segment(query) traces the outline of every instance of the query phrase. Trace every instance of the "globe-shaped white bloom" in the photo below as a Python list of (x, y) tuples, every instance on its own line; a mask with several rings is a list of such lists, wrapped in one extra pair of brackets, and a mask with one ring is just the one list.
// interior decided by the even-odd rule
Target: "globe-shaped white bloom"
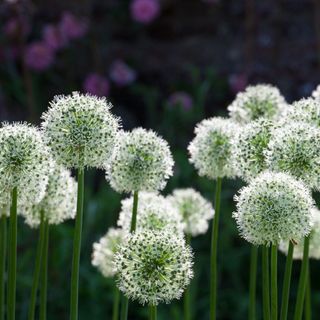
[(106, 234), (97, 242), (93, 243), (92, 264), (93, 266), (97, 267), (104, 277), (113, 277), (116, 272), (114, 264), (114, 258), (117, 251), (120, 245), (124, 242), (125, 236), (124, 231), (120, 229), (110, 228)]
[(209, 225), (209, 220), (213, 218), (214, 214), (214, 210), (210, 202), (205, 199), (200, 193), (195, 190), (191, 188), (185, 189), (176, 189), (171, 196), (168, 197), (168, 200), (178, 209), (180, 214), (182, 217), (185, 224), (184, 232), (192, 236), (196, 236), (207, 232)]
[(119, 132), (116, 146), (112, 155), (111, 159), (106, 168), (106, 177), (110, 182), (112, 188), (119, 192), (144, 191), (154, 191), (161, 190), (165, 187), (167, 179), (172, 175), (173, 159), (167, 142), (158, 136), (155, 132), (141, 128), (137, 128), (129, 132)]
[(110, 113), (112, 105), (103, 98), (99, 98), (88, 94), (85, 95), (75, 92), (71, 95), (65, 96), (56, 96), (50, 104), (49, 110), (42, 115), (43, 121), (42, 126), (46, 142), (50, 147), (55, 160), (60, 164), (68, 168), (102, 167), (110, 156), (114, 146), (116, 134), (119, 127), (119, 120)]
[(219, 177), (234, 177), (235, 173), (232, 160), (233, 146), (231, 141), (240, 129), (232, 120), (217, 117), (204, 120), (197, 125), (195, 129), (195, 133), (196, 135), (189, 145), (188, 149), (190, 154), (190, 162), (193, 163), (200, 176), (205, 176), (212, 179), (215, 179)]
[(320, 100), (320, 85), (318, 85), (314, 91), (312, 93), (312, 97), (315, 99)]
[(43, 142), (42, 135), (38, 129), (25, 123), (16, 123), (10, 124), (4, 123), (0, 130), (0, 186), (2, 207), (8, 207), (10, 202), (10, 193), (15, 186), (18, 191), (18, 201), (19, 205), (23, 203), (39, 203), (44, 196), (48, 181), (48, 177), (52, 169), (52, 161), (50, 157), (49, 150)]
[(186, 245), (182, 236), (176, 235), (171, 232), (161, 231), (154, 232), (145, 230), (145, 231), (135, 233), (127, 238), (124, 245), (120, 246), (119, 250), (115, 256), (115, 265), (117, 274), (117, 284), (120, 290), (129, 298), (137, 301), (142, 304), (157, 305), (162, 302), (168, 303), (174, 299), (179, 299), (187, 286), (188, 286), (193, 275), (192, 267), (193, 263), (192, 259), (193, 255), (190, 247)]
[[(157, 230), (170, 229), (174, 232), (178, 233), (182, 233), (185, 225), (178, 210), (171, 202), (161, 195), (149, 192), (140, 192), (139, 196), (137, 212), (137, 231), (144, 230)], [(117, 224), (120, 228), (121, 226), (126, 232), (130, 232), (133, 204), (133, 197), (125, 199), (121, 201), (121, 210)]]
[(41, 221), (41, 217), (42, 211), (44, 219), (48, 221), (49, 224), (59, 224), (66, 220), (75, 218), (76, 212), (77, 186), (75, 179), (71, 177), (70, 171), (59, 165), (55, 165), (54, 171), (50, 175), (45, 195), (41, 202), (35, 205), (27, 205), (21, 208), (21, 215), (25, 218), (25, 222), (32, 227), (38, 227)]
[(266, 161), (270, 170), (274, 171), (285, 172), (295, 177), (304, 181), (311, 189), (320, 189), (320, 128), (313, 127), (306, 123), (300, 122), (291, 122), (273, 131), (273, 136), (269, 144), (266, 154)]
[[(312, 229), (310, 233), (309, 248), (309, 258), (318, 259), (320, 259), (320, 211), (317, 209), (313, 209), (312, 212), (312, 216), (313, 224)], [(299, 240), (295, 242), (297, 243), (294, 247), (293, 255), (293, 259), (298, 259), (302, 260), (303, 256), (304, 244), (304, 239), (299, 239)], [(288, 242), (281, 241), (279, 245), (279, 250), (286, 254), (287, 256), (288, 248)]]
[(254, 121), (242, 127), (240, 132), (233, 141), (234, 147), (234, 152), (233, 157), (234, 165), (237, 171), (237, 175), (247, 181), (257, 176), (258, 174), (267, 169), (266, 156), (266, 151), (272, 137), (272, 133), (274, 129), (274, 124), (270, 120), (260, 119), (261, 120)]
[(257, 119), (262, 118), (270, 119), (274, 119), (280, 116), (285, 109), (287, 105), (285, 99), (281, 94), (278, 88), (267, 84), (260, 84), (253, 86), (248, 86), (244, 92), (239, 92), (234, 100), (231, 105), (229, 105), (228, 109), (230, 117), (235, 121), (241, 124), (245, 124)]
[(254, 245), (262, 245), (277, 244), (282, 240), (287, 241), (300, 239), (309, 234), (311, 230), (312, 224), (311, 209), (315, 206), (309, 190), (303, 183), (284, 173), (278, 173), (264, 172), (256, 178), (247, 186), (241, 189), (238, 196), (234, 197), (237, 203), (237, 211), (232, 214), (237, 223), (241, 236)]

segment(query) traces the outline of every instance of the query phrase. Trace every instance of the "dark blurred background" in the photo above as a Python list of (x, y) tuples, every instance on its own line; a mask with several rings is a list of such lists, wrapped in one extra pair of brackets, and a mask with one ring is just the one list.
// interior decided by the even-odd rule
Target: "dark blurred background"
[[(186, 148), (192, 137), (194, 125), (205, 117), (216, 115), (226, 115), (226, 108), (238, 92), (250, 84), (261, 82), (277, 85), (289, 102), (309, 95), (320, 81), (320, 0), (276, 0), (270, 1), (236, 0), (126, 0), (36, 1), (2, 0), (0, 7), (0, 121), (26, 120), (39, 125), (41, 114), (55, 94), (67, 94), (75, 90), (107, 97), (114, 105), (113, 112), (122, 117), (124, 129), (140, 126), (154, 129), (169, 141), (176, 162), (175, 175), (168, 184), (165, 194), (178, 187), (195, 187), (209, 199), (213, 199), (214, 183), (198, 176), (188, 161)], [(91, 171), (87, 172), (80, 297), (80, 319), (111, 319), (113, 280), (103, 278), (91, 265), (92, 242), (96, 241), (116, 222), (122, 195), (113, 192), (105, 181), (103, 172)], [(219, 240), (219, 281), (218, 319), (246, 319), (248, 303), (249, 245), (239, 238), (231, 213), (234, 207), (232, 197), (241, 186), (241, 181), (224, 181), (221, 226)], [(51, 229), (49, 266), (48, 319), (68, 319), (69, 303), (69, 285), (72, 245), (73, 223), (69, 222)], [(26, 320), (38, 232), (27, 227), (21, 222), (19, 230), (17, 319)], [(210, 233), (193, 239), (192, 245), (195, 251), (195, 277), (191, 285), (194, 319), (208, 319), (209, 248)], [(319, 264), (312, 262), (313, 314), (319, 313), (320, 295)], [(181, 302), (160, 306), (159, 319), (183, 319)], [(135, 304), (130, 304), (130, 319), (143, 319), (147, 314), (146, 309)], [(300, 265), (298, 261), (294, 266), (293, 301)], [(261, 318), (260, 301), (261, 294), (259, 269), (258, 288), (258, 319)], [(280, 255), (279, 282), (281, 288), (284, 258)]]

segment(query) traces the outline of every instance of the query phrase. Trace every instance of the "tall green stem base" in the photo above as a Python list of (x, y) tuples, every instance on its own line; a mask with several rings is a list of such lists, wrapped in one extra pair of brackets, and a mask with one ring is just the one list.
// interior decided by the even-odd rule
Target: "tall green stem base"
[(311, 287), (310, 268), (308, 264), (308, 275), (306, 291), (305, 296), (305, 320), (311, 320), (312, 318), (312, 310), (311, 293)]
[(263, 290), (262, 294), (263, 306), (263, 319), (266, 320), (270, 320), (270, 287), (269, 266), (269, 250), (267, 246), (263, 246), (262, 249), (262, 286)]
[(257, 269), (258, 251), (258, 247), (253, 245), (251, 247), (250, 268), (250, 274), (249, 295), (249, 320), (255, 320), (256, 318), (256, 287)]
[(272, 245), (271, 248), (271, 319), (273, 320), (277, 320), (278, 318), (278, 297), (277, 276), (277, 258), (278, 250), (277, 245)]
[(150, 320), (157, 320), (157, 306), (151, 306), (149, 307), (150, 313)]
[(4, 320), (5, 314), (5, 286), (6, 266), (7, 244), (7, 216), (6, 218), (5, 212), (1, 212), (2, 215), (0, 219), (0, 320)]
[(112, 320), (118, 320), (119, 318), (119, 311), (120, 297), (120, 293), (119, 289), (118, 289), (115, 284), (114, 293), (113, 310), (112, 316)]
[(210, 290), (210, 320), (216, 320), (217, 294), (217, 255), (218, 239), (219, 219), (220, 211), (221, 189), (222, 179), (218, 178), (216, 183), (215, 204), (215, 213), (212, 224), (213, 222), (211, 241), (211, 267)]
[(48, 255), (49, 233), (49, 224), (47, 220), (44, 223), (44, 241), (42, 254), (41, 273), (41, 277), (40, 298), (40, 320), (46, 320), (47, 310), (47, 295), (48, 263)]

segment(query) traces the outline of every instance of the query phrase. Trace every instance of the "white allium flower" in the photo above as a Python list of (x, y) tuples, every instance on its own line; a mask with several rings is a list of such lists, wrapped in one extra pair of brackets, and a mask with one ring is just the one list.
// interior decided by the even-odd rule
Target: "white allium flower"
[(192, 236), (196, 236), (207, 232), (209, 225), (209, 220), (213, 218), (214, 214), (214, 210), (210, 202), (205, 199), (200, 193), (195, 190), (191, 188), (185, 189), (176, 189), (171, 196), (168, 197), (172, 204), (179, 210), (180, 214), (183, 218), (185, 225), (184, 232)]
[(70, 172), (66, 169), (59, 165), (55, 165), (54, 171), (50, 175), (45, 195), (39, 204), (33, 205), (32, 206), (28, 205), (22, 208), (21, 215), (25, 218), (25, 222), (32, 227), (38, 227), (41, 221), (41, 214), (43, 211), (44, 218), (50, 224), (59, 224), (68, 219), (74, 219), (76, 214), (77, 188), (77, 184), (74, 178), (72, 178)]
[(142, 304), (156, 305), (162, 302), (168, 303), (174, 299), (179, 299), (187, 286), (188, 286), (193, 275), (192, 267), (193, 263), (193, 255), (190, 247), (186, 245), (182, 236), (176, 235), (171, 232), (161, 231), (154, 232), (145, 230), (145, 231), (135, 233), (127, 238), (125, 244), (121, 246), (115, 257), (115, 265), (117, 272), (117, 284), (120, 290), (129, 298), (137, 301)]
[(240, 132), (233, 141), (234, 147), (234, 152), (233, 157), (234, 165), (237, 171), (237, 175), (247, 181), (257, 176), (258, 174), (267, 169), (266, 156), (265, 154), (272, 135), (272, 131), (274, 130), (274, 124), (269, 120), (261, 119), (250, 123), (241, 128)]
[(312, 97), (315, 99), (320, 100), (320, 85), (318, 85), (314, 91), (312, 93)]
[[(171, 202), (161, 195), (149, 192), (141, 192), (139, 195), (137, 213), (137, 231), (146, 230), (155, 230), (170, 229), (174, 232), (182, 233), (185, 225), (184, 224), (181, 216), (177, 208), (173, 206)], [(121, 210), (117, 224), (120, 228), (121, 227), (128, 232), (130, 232), (133, 204), (133, 197), (130, 197), (121, 201)]]
[(311, 188), (316, 189), (320, 189), (320, 129), (313, 127), (306, 123), (300, 122), (291, 122), (273, 131), (273, 136), (269, 144), (266, 154), (266, 161), (270, 170), (275, 171), (285, 172), (297, 178), (302, 180)]
[(99, 98), (88, 94), (85, 95), (75, 92), (71, 95), (65, 96), (56, 96), (50, 104), (49, 110), (42, 115), (43, 121), (42, 126), (46, 142), (52, 150), (53, 155), (57, 163), (61, 164), (68, 168), (97, 167), (102, 167), (110, 156), (114, 146), (116, 134), (119, 127), (119, 120), (111, 114), (110, 110), (112, 105), (103, 98)]
[(240, 127), (230, 120), (219, 117), (214, 117), (216, 118), (205, 119), (196, 126), (195, 131), (196, 136), (191, 142), (188, 148), (190, 155), (190, 162), (194, 164), (195, 167), (198, 171), (200, 176), (207, 176), (208, 178), (215, 179), (219, 177), (234, 177), (235, 173), (233, 164), (231, 158), (233, 151), (231, 140), (237, 133)]
[(158, 136), (155, 132), (141, 128), (137, 128), (129, 132), (119, 132), (116, 145), (110, 161), (106, 169), (107, 173), (106, 177), (110, 182), (112, 188), (119, 192), (144, 191), (154, 191), (161, 190), (165, 187), (167, 179), (172, 175), (173, 159), (167, 142)]
[(120, 245), (124, 242), (125, 234), (123, 230), (121, 229), (110, 228), (106, 234), (97, 242), (93, 243), (92, 264), (93, 266), (97, 267), (104, 277), (113, 277), (116, 272), (114, 264), (114, 258), (117, 251)]
[(248, 86), (244, 92), (238, 93), (235, 99), (232, 103), (228, 108), (229, 114), (232, 119), (241, 124), (245, 124), (257, 119), (261, 118), (272, 119), (276, 118), (282, 114), (287, 105), (285, 99), (281, 94), (278, 88), (267, 84), (260, 84), (253, 86)]
[[(312, 211), (312, 216), (313, 224), (312, 229), (310, 233), (309, 252), (309, 258), (318, 259), (320, 259), (320, 212), (318, 209), (314, 208)], [(298, 259), (302, 260), (303, 256), (304, 244), (304, 239), (299, 239), (294, 247), (293, 255), (293, 259)], [(279, 250), (286, 254), (287, 256), (288, 248), (288, 242), (281, 241), (279, 245)]]
[(234, 196), (237, 203), (237, 211), (232, 214), (236, 220), (241, 236), (254, 245), (260, 245), (277, 244), (282, 240), (286, 241), (299, 239), (309, 234), (312, 226), (311, 209), (315, 206), (310, 191), (303, 183), (284, 173), (280, 173), (264, 172), (255, 179), (247, 186), (241, 189), (238, 196)]
[(41, 133), (37, 128), (25, 123), (16, 123), (10, 124), (4, 123), (0, 131), (0, 187), (2, 200), (4, 207), (10, 204), (10, 192), (16, 186), (18, 190), (18, 200), (19, 204), (24, 203), (39, 203), (44, 196), (48, 181), (48, 177), (52, 169), (52, 161), (50, 157), (49, 150), (43, 142)]

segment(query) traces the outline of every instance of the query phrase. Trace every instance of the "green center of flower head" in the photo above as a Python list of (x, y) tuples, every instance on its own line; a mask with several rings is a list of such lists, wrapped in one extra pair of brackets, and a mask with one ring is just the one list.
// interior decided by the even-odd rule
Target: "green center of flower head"
[(265, 155), (264, 153), (270, 141), (271, 134), (268, 130), (264, 130), (264, 131), (254, 136), (250, 142), (250, 147), (255, 151), (251, 154), (254, 156), (254, 159), (250, 159), (254, 161), (255, 161), (263, 167), (265, 167)]
[(256, 97), (251, 97), (251, 99), (249, 99), (245, 105), (246, 108), (250, 111), (251, 115), (251, 120), (256, 120), (259, 118), (266, 116), (269, 118), (275, 115), (276, 113), (276, 109), (274, 103), (269, 99), (261, 100)]
[(142, 223), (146, 225), (151, 229), (154, 230), (161, 230), (165, 228), (167, 226), (167, 222), (163, 219), (159, 217), (154, 213), (149, 213), (146, 217), (145, 221)]
[(170, 253), (161, 251), (155, 252), (152, 247), (151, 249), (150, 247), (149, 253), (145, 253), (145, 254), (141, 268), (141, 276), (147, 280), (152, 280), (154, 281), (159, 280), (166, 280), (165, 277), (165, 268), (169, 266), (168, 265), (170, 258)]
[(215, 131), (211, 133), (210, 142), (212, 147), (209, 153), (209, 157), (215, 160), (213, 161), (216, 162), (218, 166), (224, 166), (226, 159), (229, 157), (230, 153), (230, 148), (229, 137), (221, 133)]

